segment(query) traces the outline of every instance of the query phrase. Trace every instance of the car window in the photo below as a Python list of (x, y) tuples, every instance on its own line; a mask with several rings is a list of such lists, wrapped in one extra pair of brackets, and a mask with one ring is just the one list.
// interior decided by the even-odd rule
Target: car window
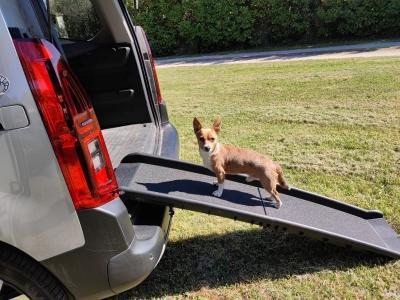
[(60, 38), (66, 39), (86, 41), (92, 39), (101, 29), (101, 24), (94, 8), (90, 0), (50, 0), (50, 5), (52, 20), (59, 34)]

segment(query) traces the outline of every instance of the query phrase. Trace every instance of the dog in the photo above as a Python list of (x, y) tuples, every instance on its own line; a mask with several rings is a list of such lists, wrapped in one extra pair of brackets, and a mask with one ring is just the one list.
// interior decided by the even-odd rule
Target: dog
[(212, 128), (204, 128), (196, 116), (193, 120), (193, 129), (198, 141), (199, 151), (203, 161), (203, 165), (210, 170), (215, 173), (217, 179), (218, 189), (212, 193), (215, 197), (221, 197), (224, 189), (224, 180), (226, 174), (243, 174), (247, 175), (246, 180), (248, 182), (259, 180), (264, 189), (270, 194), (275, 201), (275, 207), (280, 208), (282, 204), (276, 188), (278, 185), (285, 189), (290, 189), (283, 175), (282, 169), (279, 164), (275, 163), (271, 159), (252, 150), (244, 149), (230, 145), (222, 144), (218, 142), (218, 135), (221, 130), (221, 118), (217, 117), (214, 122)]

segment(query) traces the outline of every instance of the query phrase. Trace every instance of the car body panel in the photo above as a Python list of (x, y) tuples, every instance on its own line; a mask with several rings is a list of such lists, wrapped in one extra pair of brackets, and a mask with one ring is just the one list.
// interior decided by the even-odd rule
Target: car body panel
[(8, 89), (0, 98), (0, 107), (3, 112), (8, 110), (17, 115), (20, 120), (14, 123), (9, 121), (5, 122), (14, 126), (0, 129), (0, 241), (15, 246), (39, 261), (49, 258), (82, 246), (85, 242), (81, 226), (76, 212), (43, 123), (16, 52), (4, 18), (0, 8), (0, 53), (5, 55), (0, 55), (0, 74), (8, 79), (9, 85)]

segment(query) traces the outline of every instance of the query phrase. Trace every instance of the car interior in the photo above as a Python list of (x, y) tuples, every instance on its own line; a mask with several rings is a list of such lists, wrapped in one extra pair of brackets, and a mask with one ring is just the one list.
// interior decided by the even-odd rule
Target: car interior
[(64, 54), (69, 64), (82, 83), (91, 100), (104, 135), (113, 165), (116, 169), (123, 157), (132, 152), (156, 153), (158, 133), (155, 119), (152, 113), (152, 108), (155, 104), (153, 100), (149, 99), (144, 89), (145, 84), (136, 51), (131, 47), (134, 43), (126, 22), (115, 22), (123, 19), (118, 1), (83, 0), (79, 11), (55, 1), (50, 8), (52, 23), (53, 38)]

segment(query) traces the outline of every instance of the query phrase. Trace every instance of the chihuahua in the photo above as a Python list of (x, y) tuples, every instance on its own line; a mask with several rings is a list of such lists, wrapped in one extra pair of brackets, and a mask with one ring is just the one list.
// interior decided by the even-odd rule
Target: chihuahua
[(221, 130), (221, 119), (217, 116), (212, 128), (204, 128), (196, 116), (193, 121), (193, 127), (199, 146), (199, 152), (202, 158), (204, 166), (215, 173), (217, 179), (218, 189), (212, 193), (215, 197), (221, 197), (223, 193), (225, 174), (243, 174), (247, 175), (246, 181), (250, 182), (255, 180), (259, 180), (264, 189), (270, 194), (275, 201), (275, 208), (281, 207), (282, 203), (276, 188), (277, 184), (283, 188), (290, 189), (284, 177), (280, 166), (269, 158), (261, 155), (254, 151), (246, 149), (242, 149), (231, 145), (225, 145), (218, 142), (218, 135)]

